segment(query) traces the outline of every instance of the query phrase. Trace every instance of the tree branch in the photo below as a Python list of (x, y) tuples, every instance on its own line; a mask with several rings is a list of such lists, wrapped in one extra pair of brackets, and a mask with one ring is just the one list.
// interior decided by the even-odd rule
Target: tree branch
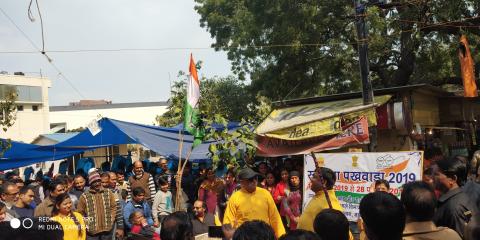
[(426, 34), (430, 33), (431, 32), (440, 32), (450, 34), (458, 35), (460, 31), (461, 27), (462, 28), (468, 29), (468, 31), (477, 35), (480, 35), (480, 16), (479, 16), (461, 21), (455, 21), (439, 23), (428, 24), (420, 27), (421, 31)]

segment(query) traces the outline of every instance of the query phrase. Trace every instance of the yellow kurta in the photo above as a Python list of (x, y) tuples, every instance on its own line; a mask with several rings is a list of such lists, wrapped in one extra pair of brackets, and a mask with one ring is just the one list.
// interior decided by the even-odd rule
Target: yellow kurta
[[(298, 222), (297, 229), (302, 229), (310, 231), (314, 231), (313, 224), (315, 218), (318, 213), (325, 209), (329, 208), (327, 201), (322, 190), (313, 197), (304, 210), (300, 217)], [(343, 208), (341, 207), (340, 203), (335, 194), (335, 190), (328, 190), (328, 194), (332, 205), (332, 208), (343, 212)], [(353, 234), (349, 233), (351, 239), (353, 239)]]
[(64, 234), (64, 238), (62, 239), (69, 240), (85, 240), (86, 238), (86, 226), (83, 217), (80, 213), (74, 212), (73, 213), (80, 224), (81, 226), (81, 234), (79, 234), (78, 227), (75, 223), (72, 217), (62, 217), (58, 216), (52, 217), (52, 220), (57, 222), (61, 224)]
[(255, 192), (249, 193), (243, 189), (234, 193), (228, 201), (223, 220), (223, 224), (231, 224), (234, 228), (238, 228), (244, 221), (261, 220), (270, 225), (273, 229), (277, 238), (285, 234), (285, 230), (282, 221), (271, 194), (265, 189), (257, 187)]

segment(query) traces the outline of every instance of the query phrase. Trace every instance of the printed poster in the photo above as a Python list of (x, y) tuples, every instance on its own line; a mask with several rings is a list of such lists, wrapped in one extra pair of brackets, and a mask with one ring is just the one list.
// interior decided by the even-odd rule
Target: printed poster
[[(359, 217), (359, 204), (363, 196), (372, 191), (372, 185), (376, 180), (383, 179), (387, 180), (390, 185), (390, 192), (399, 197), (401, 193), (401, 188), (403, 184), (421, 179), (423, 160), (423, 151), (406, 151), (404, 152), (366, 152), (336, 153), (315, 153), (319, 166), (327, 167), (333, 170), (336, 175), (336, 182), (334, 188), (336, 195), (340, 202), (349, 221), (356, 221)], [(314, 194), (309, 188), (310, 178), (313, 174), (315, 168), (315, 164), (311, 155), (305, 155), (304, 159), (305, 163), (304, 178), (303, 205), (304, 209)]]

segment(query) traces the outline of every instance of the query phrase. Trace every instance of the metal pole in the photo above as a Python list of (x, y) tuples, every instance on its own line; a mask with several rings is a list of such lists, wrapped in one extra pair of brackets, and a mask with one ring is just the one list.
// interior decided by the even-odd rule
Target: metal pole
[[(367, 28), (365, 23), (366, 5), (360, 2), (362, 0), (354, 0), (355, 13), (357, 33), (357, 40), (359, 56), (360, 74), (361, 72), (362, 88), (363, 104), (366, 105), (372, 104), (374, 102), (373, 97), (373, 90), (371, 82), (369, 78), (368, 46), (368, 33)], [(376, 127), (371, 127), (369, 130), (370, 134), (370, 138), (369, 151), (372, 152), (375, 150), (377, 137), (377, 131)]]

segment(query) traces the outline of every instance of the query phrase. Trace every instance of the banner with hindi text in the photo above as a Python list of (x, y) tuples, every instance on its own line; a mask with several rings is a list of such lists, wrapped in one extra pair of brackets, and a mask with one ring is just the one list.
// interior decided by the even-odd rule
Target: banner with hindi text
[[(376, 180), (383, 179), (387, 180), (390, 185), (390, 192), (396, 196), (400, 196), (402, 184), (413, 181), (421, 180), (422, 169), (423, 165), (423, 151), (407, 151), (405, 152), (363, 152), (341, 153), (316, 153), (315, 155), (319, 166), (323, 166), (332, 169), (336, 175), (336, 182), (334, 188), (336, 195), (340, 202), (349, 221), (356, 221), (359, 217), (359, 204), (363, 196), (372, 191), (372, 185)], [(310, 179), (315, 169), (315, 164), (311, 155), (305, 155), (304, 160), (304, 173), (303, 206), (304, 208), (315, 194), (309, 189)]]

